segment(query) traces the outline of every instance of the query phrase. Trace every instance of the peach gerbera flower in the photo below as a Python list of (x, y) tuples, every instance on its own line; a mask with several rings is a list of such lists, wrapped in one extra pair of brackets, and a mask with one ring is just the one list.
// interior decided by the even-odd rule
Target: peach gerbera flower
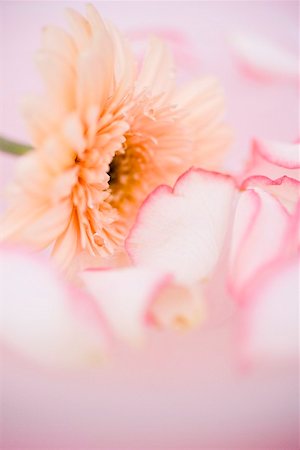
[(175, 91), (173, 60), (165, 44), (157, 39), (152, 40), (140, 71), (136, 66), (135, 61), (127, 42), (112, 25), (104, 22), (93, 6), (88, 4), (85, 17), (72, 10), (67, 11), (72, 33), (53, 27), (44, 28), (42, 48), (37, 55), (37, 62), (46, 86), (45, 95), (28, 98), (23, 108), (35, 149), (19, 160), (15, 182), (11, 189), (10, 204), (1, 225), (3, 239), (20, 241), (40, 249), (53, 244), (52, 254), (60, 264), (67, 266), (73, 257), (84, 250), (93, 255), (107, 256), (120, 247), (142, 201), (159, 183), (174, 183), (178, 175), (193, 165), (214, 169), (221, 159), (230, 139), (230, 132), (221, 121), (223, 98), (219, 85), (214, 79), (206, 78), (195, 81)]

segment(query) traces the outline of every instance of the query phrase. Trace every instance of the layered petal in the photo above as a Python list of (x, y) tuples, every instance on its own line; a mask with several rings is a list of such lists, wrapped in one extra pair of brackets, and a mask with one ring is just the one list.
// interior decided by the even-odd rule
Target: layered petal
[[(68, 226), (70, 213), (72, 208), (69, 199), (55, 206), (41, 205), (39, 209), (35, 205), (35, 209), (31, 209), (29, 204), (26, 205), (26, 209), (20, 210), (15, 218), (14, 215), (14, 211), (9, 212), (2, 218), (0, 239), (22, 243), (36, 249), (46, 248), (53, 240), (58, 235), (62, 234)], [(34, 211), (36, 213), (35, 220), (32, 220), (32, 214)], [(20, 213), (22, 212), (23, 216), (24, 217), (20, 218)]]
[(139, 212), (136, 222), (126, 242), (127, 251), (135, 264), (157, 268), (172, 273), (177, 281), (184, 284), (206, 279), (212, 272), (222, 250), (231, 215), (235, 190), (235, 184), (232, 178), (226, 175), (206, 171), (199, 169), (191, 169), (179, 178), (173, 189), (167, 186), (160, 186), (147, 198)]
[(43, 79), (48, 95), (53, 99), (53, 103), (56, 105), (60, 103), (64, 105), (67, 111), (70, 111), (75, 108), (75, 97), (76, 73), (73, 67), (63, 58), (59, 55), (45, 49), (38, 51), (35, 58), (37, 65)]
[(182, 119), (185, 124), (190, 128), (190, 132), (194, 139), (194, 147), (193, 164), (207, 169), (214, 169), (219, 166), (224, 157), (226, 151), (232, 141), (232, 131), (225, 125), (219, 125), (224, 111), (224, 94), (218, 81), (212, 77), (203, 77), (203, 78), (192, 81), (183, 86), (174, 93), (172, 98), (175, 104), (184, 110), (186, 114)]
[(84, 114), (88, 114), (88, 108), (98, 104), (99, 108), (99, 114), (112, 93), (114, 88), (114, 56), (112, 39), (105, 25), (97, 11), (92, 5), (87, 5), (87, 17), (90, 27), (92, 35), (91, 41), (88, 47), (80, 53), (77, 65), (78, 70), (77, 89), (76, 95), (77, 101), (77, 108)]
[(137, 93), (139, 93), (146, 89), (151, 91), (151, 94), (155, 96), (168, 93), (173, 82), (175, 69), (173, 59), (170, 50), (164, 42), (157, 38), (153, 38), (150, 43), (147, 51), (141, 71), (137, 80)]
[(68, 61), (69, 64), (76, 70), (75, 62), (78, 55), (78, 50), (76, 47), (74, 40), (70, 34), (64, 30), (58, 27), (52, 26), (48, 26), (43, 29), (42, 36), (42, 47), (47, 50), (59, 56)]
[(252, 189), (259, 188), (268, 192), (277, 198), (281, 203), (290, 213), (294, 212), (298, 201), (300, 197), (300, 182), (296, 179), (284, 176), (275, 180), (271, 180), (270, 178), (264, 176), (258, 175), (256, 176), (249, 176), (242, 184), (240, 188), (244, 190), (254, 188)]
[(242, 298), (242, 292), (255, 278), (263, 266), (280, 255), (286, 243), (285, 240), (289, 224), (290, 217), (286, 210), (274, 196), (258, 188), (242, 192), (239, 199), (235, 214), (230, 252), (230, 266), (229, 281), (231, 292), (238, 298)]

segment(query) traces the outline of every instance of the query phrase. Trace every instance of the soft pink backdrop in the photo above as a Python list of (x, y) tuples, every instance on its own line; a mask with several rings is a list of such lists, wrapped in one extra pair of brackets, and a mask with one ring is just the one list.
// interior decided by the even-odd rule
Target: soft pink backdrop
[[(259, 368), (243, 373), (236, 363), (235, 327), (236, 323), (235, 308), (229, 303), (221, 306), (216, 299), (217, 318), (202, 329), (183, 334), (152, 332), (143, 349), (118, 348), (109, 365), (71, 374), (52, 374), (40, 372), (6, 352), (1, 355), (1, 436), (3, 448), (76, 449), (151, 449), (264, 448), (296, 450), (298, 430), (298, 373), (284, 369)], [(227, 44), (227, 38), (234, 31), (257, 33), (297, 53), (298, 11), (296, 2), (280, 1), (133, 2), (112, 2), (94, 2), (105, 18), (110, 19), (125, 32), (147, 28), (169, 28), (185, 32), (200, 60), (201, 73), (211, 73), (219, 77), (224, 87), (227, 101), (227, 119), (234, 129), (236, 137), (228, 161), (229, 167), (238, 169), (244, 160), (252, 137), (294, 140), (298, 135), (299, 108), (297, 91), (294, 85), (279, 81), (270, 84), (252, 80), (239, 72)], [(19, 103), (24, 93), (38, 90), (41, 86), (32, 59), (40, 41), (40, 29), (47, 24), (64, 24), (63, 7), (70, 6), (83, 11), (84, 6), (81, 2), (1, 1), (0, 6), (0, 132), (13, 138), (27, 140), (26, 131), (19, 112)], [(10, 179), (14, 161), (11, 157), (1, 156), (1, 187)]]

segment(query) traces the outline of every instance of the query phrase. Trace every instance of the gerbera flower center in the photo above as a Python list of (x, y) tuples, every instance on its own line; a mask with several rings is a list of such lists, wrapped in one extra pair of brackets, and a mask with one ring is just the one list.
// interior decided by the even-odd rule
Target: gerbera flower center
[(149, 163), (149, 155), (146, 148), (130, 145), (130, 143), (127, 139), (122, 151), (117, 152), (110, 164), (108, 174), (110, 178), (109, 182), (109, 186), (111, 194), (111, 204), (118, 209), (123, 209), (127, 203), (137, 199), (136, 198), (137, 190), (141, 190), (142, 178), (142, 174), (146, 175), (147, 167)]

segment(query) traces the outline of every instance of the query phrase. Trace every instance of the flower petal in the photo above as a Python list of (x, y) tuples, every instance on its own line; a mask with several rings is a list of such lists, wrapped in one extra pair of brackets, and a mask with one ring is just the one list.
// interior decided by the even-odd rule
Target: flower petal
[(84, 50), (90, 41), (91, 37), (91, 29), (89, 24), (87, 20), (79, 13), (71, 8), (66, 8), (66, 14), (70, 27), (74, 41), (78, 50), (80, 51)]
[(202, 292), (201, 286), (196, 285), (188, 286), (180, 285), (172, 283), (164, 289), (153, 303), (151, 307), (151, 316), (156, 325), (160, 327), (178, 330), (185, 330), (196, 326), (203, 319), (205, 314), (204, 299)]
[(297, 55), (292, 53), (260, 36), (252, 35), (244, 33), (236, 33), (230, 38), (230, 43), (239, 63), (246, 73), (253, 76), (268, 80), (277, 78), (295, 81), (299, 80), (299, 71)]
[(300, 143), (284, 143), (275, 141), (265, 140), (255, 140), (255, 149), (256, 153), (269, 162), (284, 168), (291, 169), (300, 169)]
[(273, 262), (261, 272), (247, 293), (244, 298), (244, 305), (241, 311), (241, 321), (240, 326), (242, 335), (241, 343), (242, 345), (241, 350), (244, 361), (250, 363), (276, 361), (297, 362), (299, 354), (299, 257), (294, 257), (287, 260), (281, 259)]
[(22, 208), (22, 205), (16, 205), (16, 208), (8, 211), (2, 216), (0, 223), (0, 237), (1, 241), (12, 241), (24, 244), (30, 246), (34, 249), (39, 250), (45, 248), (67, 228), (69, 222), (72, 209), (71, 204), (69, 200), (65, 200), (53, 206), (47, 204), (35, 205), (32, 209), (29, 201)]
[(139, 268), (125, 268), (116, 270), (87, 270), (82, 273), (81, 277), (84, 281), (88, 290), (95, 298), (108, 322), (116, 334), (122, 338), (132, 341), (140, 340), (146, 324), (150, 306), (162, 288), (170, 282), (170, 278), (168, 275), (155, 271)]
[(153, 96), (169, 92), (174, 76), (174, 62), (170, 51), (164, 42), (157, 38), (154, 38), (150, 41), (147, 53), (146, 53), (143, 65), (137, 81), (136, 93), (142, 92), (145, 89), (150, 90)]
[(251, 159), (248, 163), (246, 170), (246, 175), (264, 175), (274, 179), (278, 178), (285, 175), (296, 179), (300, 178), (300, 143), (286, 143), (274, 141), (260, 140), (255, 139), (253, 142)]
[(69, 111), (73, 110), (75, 106), (75, 92), (76, 72), (70, 64), (59, 55), (47, 50), (40, 50), (36, 55), (36, 62), (45, 83), (48, 94), (53, 100), (53, 104), (64, 104), (65, 108)]
[(268, 192), (277, 198), (286, 209), (291, 213), (295, 210), (300, 194), (300, 182), (297, 180), (286, 176), (273, 180), (267, 177), (258, 175), (259, 176), (251, 176), (246, 179), (242, 184), (241, 188), (246, 190), (252, 188), (260, 188)]
[(173, 190), (167, 186), (160, 186), (149, 196), (140, 210), (135, 224), (126, 242), (127, 251), (135, 264), (152, 267), (173, 273), (178, 283), (190, 283), (206, 279), (213, 270), (222, 249), (229, 222), (235, 190), (235, 183), (230, 176), (198, 169), (191, 169), (178, 179)]
[(77, 214), (74, 208), (71, 214), (69, 222), (65, 228), (65, 229), (56, 240), (52, 252), (52, 256), (59, 267), (64, 270), (68, 269), (72, 260), (78, 251), (79, 245), (79, 227)]
[(112, 94), (114, 86), (114, 50), (112, 40), (100, 16), (96, 10), (92, 5), (88, 5), (87, 9), (88, 19), (93, 35), (89, 47), (79, 54), (78, 62), (77, 101), (77, 105), (80, 111), (87, 114), (89, 107), (98, 106), (104, 107), (105, 103)]
[(47, 265), (46, 261), (15, 249), (0, 248), (1, 290), (1, 325), (0, 336), (9, 347), (40, 364), (63, 367), (71, 365), (83, 364), (103, 357), (103, 353), (106, 346), (102, 324), (99, 315), (95, 314), (96, 309), (89, 298), (81, 297), (78, 292), (72, 291), (60, 279), (55, 271)]
[(57, 128), (59, 123), (64, 119), (65, 114), (67, 114), (68, 108), (66, 108), (63, 102), (59, 103), (52, 99), (50, 94), (44, 97), (40, 97), (36, 95), (31, 95), (27, 94), (21, 102), (22, 112), (33, 142), (33, 146), (37, 148), (41, 145), (46, 137)]
[(185, 85), (172, 95), (172, 101), (186, 112), (182, 120), (189, 128), (195, 139), (195, 146), (193, 158), (193, 164), (200, 167), (210, 170), (220, 166), (220, 162), (224, 157), (225, 152), (232, 140), (232, 131), (225, 125), (221, 121), (224, 109), (224, 94), (218, 81), (212, 77), (203, 77), (203, 78), (190, 82)]
[(75, 70), (76, 66), (75, 63), (78, 53), (75, 43), (71, 35), (64, 30), (58, 27), (52, 26), (48, 26), (43, 29), (42, 40), (42, 46), (44, 49), (54, 53), (55, 54), (60, 56), (68, 62)]
[(231, 292), (240, 298), (241, 292), (255, 277), (261, 268), (280, 254), (284, 245), (290, 217), (288, 213), (276, 199), (268, 193), (257, 188), (256, 190), (249, 190), (241, 193), (236, 211), (232, 235), (232, 241), (230, 253), (230, 268), (229, 283)]

